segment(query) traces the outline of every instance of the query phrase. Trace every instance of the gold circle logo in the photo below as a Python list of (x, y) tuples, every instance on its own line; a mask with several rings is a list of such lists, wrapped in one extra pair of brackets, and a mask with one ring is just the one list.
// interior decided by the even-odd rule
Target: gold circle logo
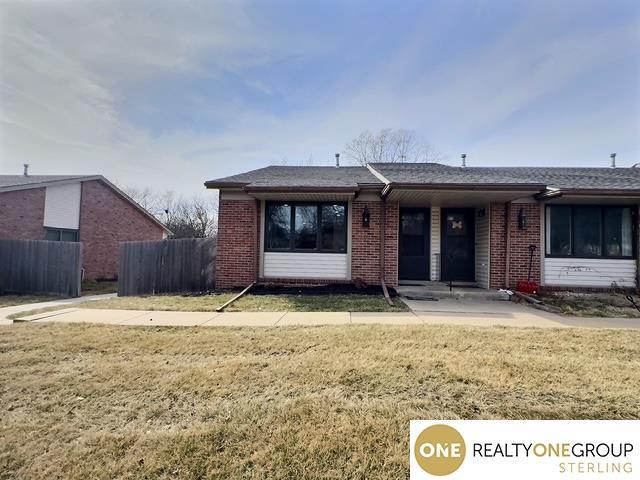
[(464, 440), (460, 433), (455, 429), (447, 425), (441, 424), (437, 424), (429, 427), (422, 431), (418, 436), (414, 445), (414, 455), (417, 462), (424, 471), (432, 475), (441, 476), (448, 475), (454, 472), (460, 467), (464, 460), (466, 452), (466, 448)]

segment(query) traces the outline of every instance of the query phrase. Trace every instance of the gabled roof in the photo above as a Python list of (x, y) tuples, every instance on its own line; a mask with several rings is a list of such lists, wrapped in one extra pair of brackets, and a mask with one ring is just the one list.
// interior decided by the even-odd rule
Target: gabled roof
[(246, 191), (321, 191), (326, 190), (357, 191), (363, 188), (384, 189), (384, 195), (391, 189), (488, 189), (504, 190), (508, 189), (538, 192), (584, 192), (640, 195), (640, 168), (597, 168), (535, 167), (457, 167), (436, 163), (373, 163), (365, 167), (335, 167), (271, 166), (231, 176), (205, 182), (206, 188), (240, 188)]
[(169, 228), (114, 184), (101, 175), (19, 175), (0, 175), (0, 193), (11, 191), (60, 185), (71, 183), (97, 180), (102, 182), (120, 196), (130, 203), (143, 214), (159, 226), (168, 234), (172, 233)]
[(205, 182), (206, 188), (226, 188), (241, 187), (248, 191), (252, 190), (273, 189), (335, 189), (356, 190), (361, 187), (372, 186), (381, 188), (385, 185), (365, 167), (301, 166), (270, 166), (244, 173)]
[(0, 191), (16, 190), (23, 188), (36, 188), (49, 185), (66, 183), (76, 181), (82, 181), (93, 180), (103, 178), (99, 175), (27, 175), (0, 175)]
[(369, 165), (382, 175), (388, 183), (398, 185), (520, 185), (543, 186), (550, 189), (573, 190), (640, 190), (640, 168), (591, 168), (541, 167), (456, 167), (435, 163), (374, 163)]

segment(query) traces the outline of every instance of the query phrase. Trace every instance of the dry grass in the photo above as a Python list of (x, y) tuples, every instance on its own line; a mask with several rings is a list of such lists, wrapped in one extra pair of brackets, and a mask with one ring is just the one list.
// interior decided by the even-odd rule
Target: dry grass
[[(568, 315), (585, 317), (626, 318), (636, 318), (640, 317), (640, 312), (627, 300), (623, 294), (571, 293), (564, 293), (546, 294), (543, 298), (545, 304), (560, 308), (562, 313)], [(640, 305), (640, 297), (634, 295), (636, 302)]]
[(62, 298), (62, 297), (47, 296), (39, 295), (0, 295), (0, 308), (5, 307), (21, 305), (32, 303), (43, 302), (54, 300)]
[[(408, 307), (398, 298), (394, 299), (395, 307), (389, 306), (382, 295), (344, 294), (308, 295), (303, 294), (297, 295), (286, 294), (270, 295), (253, 295), (249, 294), (242, 297), (227, 308), (226, 311), (327, 311), (350, 311), (379, 312), (408, 311)], [(236, 293), (218, 293), (220, 294), (181, 296), (183, 295), (166, 295), (122, 297), (85, 303), (77, 305), (82, 308), (148, 310), (185, 311), (212, 311), (233, 297)]]
[(281, 479), (290, 478), (379, 479), (408, 478), (408, 420), (417, 418), (610, 419), (640, 419), (640, 332), (630, 331), (387, 326), (364, 326), (254, 329), (194, 328), (140, 328), (85, 325), (46, 325), (26, 324), (0, 329), (0, 478), (212, 478)]
[(103, 294), (113, 293), (117, 293), (118, 289), (118, 285), (117, 281), (94, 281), (86, 280), (82, 282), (81, 293), (83, 296)]

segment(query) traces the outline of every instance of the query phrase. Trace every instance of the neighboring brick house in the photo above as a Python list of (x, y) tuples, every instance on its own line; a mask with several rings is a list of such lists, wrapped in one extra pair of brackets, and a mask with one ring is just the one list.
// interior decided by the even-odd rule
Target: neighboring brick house
[(304, 167), (272, 166), (204, 183), (209, 188), (220, 190), (216, 281), (219, 288), (242, 287), (254, 281), (279, 284), (317, 284), (335, 282), (349, 282), (379, 285), (381, 281), (392, 287), (404, 282), (448, 281), (474, 284), (484, 289), (510, 287), (529, 279), (549, 289), (579, 289), (638, 288), (638, 206), (640, 202), (640, 168), (605, 168), (455, 167), (433, 163), (379, 163), (361, 167)]
[(101, 176), (62, 176), (0, 175), (0, 238), (69, 241), (79, 241), (84, 245), (82, 250), (84, 279), (116, 279), (118, 272), (118, 250), (120, 242), (142, 240), (159, 240), (165, 238), (169, 231), (164, 225), (105, 178)]

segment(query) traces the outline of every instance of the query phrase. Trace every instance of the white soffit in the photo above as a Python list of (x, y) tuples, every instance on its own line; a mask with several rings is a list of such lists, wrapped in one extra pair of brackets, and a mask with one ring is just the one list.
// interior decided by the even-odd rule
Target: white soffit
[(491, 202), (506, 202), (516, 200), (531, 194), (530, 192), (516, 191), (447, 190), (412, 190), (393, 189), (387, 198), (390, 201), (395, 201), (403, 203), (421, 204), (446, 207), (457, 207), (472, 206), (476, 205), (483, 206)]
[(76, 182), (63, 185), (51, 186), (46, 187), (44, 222), (44, 227), (51, 227), (77, 230), (79, 227), (80, 203), (81, 193), (81, 182)]

